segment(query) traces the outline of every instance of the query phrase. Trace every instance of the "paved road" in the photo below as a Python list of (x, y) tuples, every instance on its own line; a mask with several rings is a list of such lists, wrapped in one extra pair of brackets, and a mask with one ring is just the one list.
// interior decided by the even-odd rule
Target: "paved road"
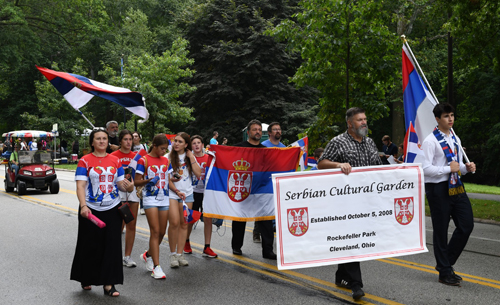
[[(0, 187), (0, 209), (3, 215), (0, 227), (0, 304), (109, 304), (119, 302), (123, 304), (160, 304), (164, 303), (187, 304), (352, 304), (349, 291), (332, 285), (336, 266), (302, 269), (294, 271), (278, 271), (274, 261), (261, 258), (260, 244), (251, 243), (251, 228), (253, 223), (248, 224), (243, 257), (232, 256), (230, 246), (230, 224), (226, 224), (218, 233), (214, 233), (212, 246), (219, 255), (218, 259), (206, 259), (201, 256), (203, 240), (203, 223), (199, 224), (191, 237), (195, 252), (187, 258), (191, 265), (175, 270), (168, 268), (166, 255), (168, 246), (166, 238), (161, 246), (161, 261), (168, 278), (162, 281), (153, 280), (142, 264), (132, 269), (125, 269), (125, 284), (117, 287), (122, 293), (118, 300), (103, 296), (102, 288), (94, 286), (91, 292), (82, 291), (77, 283), (68, 279), (77, 235), (77, 213), (78, 204), (75, 193), (74, 172), (57, 171), (62, 188), (60, 194), (52, 195), (47, 192), (29, 191), (27, 195), (19, 197), (14, 193), (7, 194)], [(428, 253), (417, 255), (371, 261), (362, 263), (363, 278), (367, 295), (360, 304), (497, 304), (500, 290), (500, 226), (488, 224), (477, 223), (467, 248), (456, 266), (456, 271), (465, 279), (461, 287), (449, 287), (438, 283), (434, 265), (430, 220), (426, 219)], [(138, 215), (138, 233), (133, 252), (134, 260), (148, 245), (148, 226), (144, 216)], [(3, 180), (3, 167), (0, 174)]]

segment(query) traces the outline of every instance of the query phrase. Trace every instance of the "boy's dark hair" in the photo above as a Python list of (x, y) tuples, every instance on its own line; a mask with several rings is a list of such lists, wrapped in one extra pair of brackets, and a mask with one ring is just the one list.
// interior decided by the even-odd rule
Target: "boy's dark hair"
[(194, 139), (199, 139), (203, 145), (204, 143), (204, 142), (203, 138), (199, 135), (195, 135), (191, 137), (191, 144)]
[(443, 104), (438, 104), (434, 107), (433, 112), (435, 117), (437, 118), (441, 118), (442, 114), (445, 113), (453, 113), (455, 112), (454, 108), (451, 104), (447, 103), (441, 103)]
[(320, 147), (318, 149), (317, 147), (314, 151), (314, 157), (315, 159), (319, 159), (324, 151), (324, 148)]

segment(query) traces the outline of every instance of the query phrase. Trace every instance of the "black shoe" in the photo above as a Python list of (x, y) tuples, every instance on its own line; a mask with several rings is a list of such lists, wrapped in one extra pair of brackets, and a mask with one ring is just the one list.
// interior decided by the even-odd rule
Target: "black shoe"
[(263, 254), (263, 258), (274, 260), (275, 260), (277, 259), (277, 255), (275, 253), (271, 252), (272, 253)]
[(358, 285), (356, 285), (352, 287), (352, 296), (354, 300), (358, 300), (362, 297), (366, 295), (365, 294), (361, 287)]
[(450, 275), (440, 276), (439, 277), (439, 282), (445, 284), (445, 285), (454, 286), (458, 286), (460, 285), (460, 281), (452, 274), (448, 274)]
[(452, 276), (459, 281), (462, 281), (463, 280), (461, 276), (457, 275), (453, 269), (452, 270)]
[(233, 249), (233, 254), (236, 255), (242, 255), (242, 253), (241, 249)]
[(351, 286), (348, 281), (341, 279), (343, 280), (337, 281), (336, 280), (335, 285), (341, 287), (349, 289), (351, 289)]

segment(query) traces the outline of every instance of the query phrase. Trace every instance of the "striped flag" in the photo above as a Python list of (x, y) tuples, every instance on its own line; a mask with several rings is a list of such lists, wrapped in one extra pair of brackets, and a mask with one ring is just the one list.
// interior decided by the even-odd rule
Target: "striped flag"
[(403, 95), (406, 133), (405, 140), (405, 162), (410, 163), (422, 163), (424, 155), (420, 145), (426, 137), (430, 134), (436, 125), (436, 121), (432, 110), (437, 103), (422, 80), (416, 69), (409, 50), (405, 45), (403, 45), (402, 56)]
[(305, 171), (308, 165), (306, 159), (307, 161), (308, 143), (308, 138), (307, 136), (303, 138), (302, 138), (295, 142), (289, 145), (292, 147), (300, 147), (301, 151), (301, 157), (299, 161), (299, 166), (300, 164), (301, 171)]
[(143, 118), (145, 122), (149, 118), (149, 113), (146, 107), (143, 96), (138, 92), (134, 92), (128, 89), (109, 85), (75, 74), (60, 72), (36, 66), (37, 68), (65, 98), (71, 105), (77, 111), (88, 103), (95, 95), (111, 101), (125, 108), (134, 114)]
[(132, 177), (135, 177), (135, 172), (137, 168), (137, 164), (140, 159), (146, 155), (147, 155), (147, 151), (143, 148), (137, 152), (135, 157), (133, 158), (129, 164), (129, 168), (132, 168)]
[(211, 218), (226, 219), (241, 221), (268, 220), (274, 219), (274, 197), (271, 176), (273, 174), (295, 171), (301, 150), (297, 147), (285, 148), (254, 148), (213, 145), (211, 149), (215, 155), (206, 176), (206, 184), (203, 203), (204, 215)]

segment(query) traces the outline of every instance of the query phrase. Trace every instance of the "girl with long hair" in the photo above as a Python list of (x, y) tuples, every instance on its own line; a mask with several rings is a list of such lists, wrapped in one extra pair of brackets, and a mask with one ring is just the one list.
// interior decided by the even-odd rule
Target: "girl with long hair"
[(149, 249), (144, 252), (140, 257), (145, 264), (148, 271), (152, 271), (151, 276), (156, 279), (165, 279), (166, 277), (159, 263), (159, 246), (165, 234), (166, 230), (169, 213), (169, 177), (167, 172), (169, 165), (168, 159), (164, 156), (168, 147), (168, 140), (164, 134), (159, 134), (154, 137), (152, 146), (149, 149), (149, 153), (138, 161), (134, 184), (138, 187), (145, 186), (142, 190), (143, 204), (150, 230)]
[[(122, 228), (126, 225), (125, 240), (125, 248), (123, 260), (123, 266), (130, 267), (136, 267), (136, 263), (131, 259), (131, 254), (135, 239), (136, 230), (137, 214), (139, 203), (139, 198), (137, 197), (135, 187), (132, 192), (120, 192), (120, 197), (122, 204), (128, 204), (133, 215), (134, 219), (127, 224), (123, 221)], [(125, 173), (125, 178), (133, 183), (132, 170), (129, 166), (130, 163), (137, 154), (131, 151), (132, 143), (132, 133), (128, 130), (122, 130), (119, 134), (119, 149), (110, 154), (119, 158)]]
[(172, 191), (170, 198), (170, 209), (169, 218), (170, 224), (168, 230), (168, 237), (171, 254), (170, 255), (170, 267), (175, 268), (179, 266), (188, 266), (188, 261), (183, 257), (183, 252), (187, 236), (187, 224), (184, 220), (183, 211), (183, 203), (185, 202), (191, 210), (194, 202), (193, 193), (192, 176), (200, 177), (201, 173), (201, 169), (195, 157), (191, 151), (191, 144), (190, 137), (186, 132), (181, 132), (176, 135), (172, 144), (172, 150), (169, 155), (170, 163), (169, 171), (170, 177), (170, 188)]

